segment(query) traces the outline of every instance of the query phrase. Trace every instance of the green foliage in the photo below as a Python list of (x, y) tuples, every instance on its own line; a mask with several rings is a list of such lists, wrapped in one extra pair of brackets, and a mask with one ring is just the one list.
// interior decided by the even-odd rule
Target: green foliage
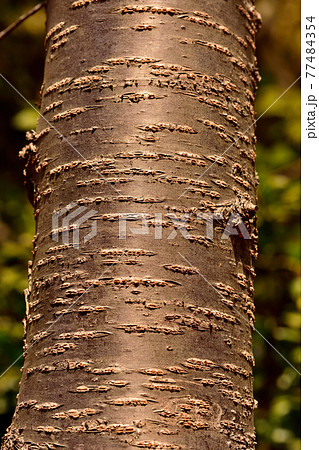
[[(300, 124), (300, 92), (298, 83), (292, 88), (257, 122), (257, 169), (260, 177), (258, 222), (259, 234), (259, 254), (255, 287), (256, 295), (256, 329), (286, 358), (299, 370), (300, 366)], [(34, 232), (34, 218), (23, 187), (22, 166), (18, 159), (18, 151), (25, 145), (24, 130), (36, 127), (36, 113), (0, 79), (0, 109), (3, 119), (0, 123), (1, 143), (1, 154), (0, 249), (0, 375), (22, 354), (24, 304), (23, 291), (27, 286), (27, 262), (31, 257), (31, 243)], [(255, 332), (254, 341), (254, 351), (256, 359), (255, 378), (255, 396), (259, 402), (255, 420), (258, 439), (258, 450), (298, 450), (300, 446), (300, 376)], [(256, 4), (263, 17), (264, 24), (257, 41), (258, 57), (262, 78), (256, 102), (257, 118), (269, 107), (299, 75), (299, 3), (295, 0), (258, 0)], [(0, 71), (30, 100), (36, 103), (43, 74), (43, 46), (45, 13), (41, 11), (27, 21), (0, 44), (1, 51), (11, 58), (1, 58)], [(21, 357), (0, 379), (0, 434), (3, 434), (12, 417), (22, 361)], [(21, 13), (34, 5), (34, 1), (25, 2), (21, 11), (21, 2), (10, 0), (2, 0), (1, 30), (15, 20)]]
[[(27, 273), (27, 261), (32, 259), (32, 241), (34, 233), (34, 225), (33, 212), (26, 195), (23, 183), (22, 166), (18, 158), (18, 152), (25, 144), (25, 131), (30, 128), (35, 128), (37, 117), (33, 109), (24, 102), (4, 81), (0, 79), (0, 111), (1, 115), (0, 128), (1, 139), (0, 144), (1, 157), (0, 198), (0, 375), (4, 373), (0, 378), (0, 436), (11, 422), (14, 409), (22, 362), (23, 330), (22, 320), (25, 313), (25, 305), (23, 291), (28, 286)], [(0, 72), (32, 102), (38, 100), (38, 91), (42, 81), (43, 71), (43, 40), (45, 15), (43, 11), (29, 19), (0, 43), (0, 52), (7, 57), (0, 59)], [(20, 1), (1, 0), (0, 30), (15, 21), (17, 17), (34, 5), (34, 1), (25, 1), (22, 9)], [(31, 21), (36, 21), (38, 25), (30, 30)]]
[(1, 196), (0, 203), (0, 310), (0, 374), (10, 367), (0, 379), (0, 416), (2, 416), (1, 425), (7, 425), (10, 420), (15, 403), (15, 397), (18, 387), (20, 376), (22, 345), (23, 327), (21, 321), (24, 315), (25, 307), (22, 293), (27, 287), (27, 262), (31, 257), (32, 240), (34, 232), (34, 224), (32, 210), (21, 187), (17, 185), (4, 176), (0, 183)]

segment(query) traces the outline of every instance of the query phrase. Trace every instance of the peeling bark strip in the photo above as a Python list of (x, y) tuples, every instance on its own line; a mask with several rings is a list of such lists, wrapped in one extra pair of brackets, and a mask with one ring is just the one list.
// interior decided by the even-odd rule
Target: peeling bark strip
[[(251, 335), (254, 321), (253, 289), (254, 261), (257, 256), (255, 218), (256, 207), (255, 140), (252, 124), (255, 117), (253, 104), (258, 75), (254, 53), (254, 40), (261, 21), (250, 0), (202, 0), (135, 2), (131, 4), (118, 0), (48, 0), (47, 7), (46, 59), (41, 112), (85, 156), (86, 162), (40, 117), (37, 130), (27, 133), (28, 142), (19, 155), (25, 159), (25, 173), (35, 211), (37, 229), (26, 297), (25, 356), (18, 402), (12, 424), (3, 441), (3, 449), (144, 449), (255, 449), (253, 419), (252, 368), (254, 364)], [(94, 210), (99, 234), (76, 250), (70, 243), (61, 241), (63, 225), (52, 231), (51, 216), (72, 202)], [(240, 214), (252, 238), (244, 241), (239, 235), (221, 242), (222, 228), (233, 213)], [(127, 223), (127, 240), (118, 239), (120, 217), (124, 212), (135, 216)], [(213, 239), (207, 238), (205, 216), (218, 213)], [(162, 239), (153, 239), (159, 212), (163, 215)], [(145, 216), (150, 234), (135, 233)], [(52, 232), (59, 236), (59, 242), (51, 241)], [(212, 290), (203, 280), (201, 273), (211, 282)], [(192, 263), (185, 265), (178, 252)], [(89, 225), (84, 223), (80, 231), (86, 232)], [(69, 231), (76, 227), (70, 222)]]

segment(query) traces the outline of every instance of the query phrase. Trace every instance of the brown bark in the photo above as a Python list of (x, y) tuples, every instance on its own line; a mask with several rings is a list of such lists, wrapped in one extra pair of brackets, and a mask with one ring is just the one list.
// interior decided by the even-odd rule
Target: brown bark
[[(29, 134), (30, 143), (22, 152), (26, 160), (26, 172), (34, 203), (37, 228), (27, 301), (25, 357), (16, 411), (2, 448), (31, 448), (117, 449), (134, 448), (179, 449), (253, 449), (255, 444), (253, 420), (254, 401), (252, 391), (253, 267), (256, 254), (255, 208), (256, 203), (255, 146), (254, 126), (244, 133), (253, 123), (255, 116), (253, 104), (257, 78), (254, 53), (255, 34), (259, 26), (259, 17), (250, 1), (201, 0), (137, 2), (86, 0), (48, 0), (46, 56), (41, 112), (69, 142), (64, 139), (40, 117), (36, 133)], [(78, 249), (52, 241), (51, 216), (71, 202), (96, 210), (98, 234)], [(128, 232), (126, 241), (118, 238), (120, 213), (146, 214), (151, 231), (147, 236)], [(220, 238), (230, 213), (240, 213), (253, 239), (247, 240), (237, 236), (224, 240)], [(212, 240), (206, 237), (206, 223), (196, 213), (223, 214)], [(172, 214), (179, 219), (187, 213), (192, 214), (187, 224), (189, 235), (187, 240), (178, 229), (174, 239), (168, 239), (177, 227)], [(157, 213), (163, 213), (163, 239), (153, 239)], [(90, 224), (81, 225), (81, 232), (87, 234)], [(213, 161), (213, 166), (197, 180)]]

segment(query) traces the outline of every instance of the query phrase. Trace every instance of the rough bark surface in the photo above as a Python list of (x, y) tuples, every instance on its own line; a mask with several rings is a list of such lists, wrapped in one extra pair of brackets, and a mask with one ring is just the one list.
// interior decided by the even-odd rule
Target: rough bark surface
[[(254, 114), (253, 103), (258, 74), (255, 64), (254, 43), (260, 20), (251, 2), (240, 0), (131, 1), (126, 4), (124, 0), (48, 0), (46, 56), (41, 112), (77, 150), (73, 148), (40, 117), (36, 132), (27, 134), (30, 142), (22, 151), (37, 224), (27, 299), (24, 365), (15, 415), (3, 443), (3, 449), (21, 448), (120, 449), (133, 448), (168, 449), (253, 449), (255, 445), (253, 418), (252, 367), (253, 291), (254, 261), (257, 255), (255, 226), (256, 194)], [(70, 244), (52, 242), (51, 216), (71, 202), (94, 210), (99, 234), (77, 249)], [(145, 214), (151, 233), (138, 235), (128, 229), (127, 240), (119, 240), (119, 213)], [(220, 240), (223, 229), (231, 213), (240, 213), (252, 238), (244, 241), (240, 236)], [(198, 214), (222, 213), (213, 239), (207, 239), (205, 222)], [(163, 215), (163, 238), (155, 240), (156, 225), (159, 212)], [(189, 238), (184, 237), (176, 221), (191, 213), (186, 226)], [(137, 215), (128, 225), (138, 227), (142, 223)], [(90, 221), (81, 225), (81, 233), (89, 233)], [(213, 163), (213, 167), (196, 180)]]

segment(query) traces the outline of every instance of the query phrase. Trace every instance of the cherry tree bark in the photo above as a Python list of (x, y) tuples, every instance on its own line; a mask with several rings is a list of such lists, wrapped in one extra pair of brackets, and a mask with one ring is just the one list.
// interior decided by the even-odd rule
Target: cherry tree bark
[[(25, 160), (27, 185), (35, 211), (36, 231), (26, 301), (24, 364), (15, 414), (3, 442), (2, 449), (72, 448), (77, 449), (251, 449), (255, 448), (252, 337), (254, 316), (253, 293), (254, 262), (257, 256), (255, 219), (257, 178), (255, 172), (254, 98), (258, 76), (255, 58), (255, 37), (261, 19), (250, 0), (178, 0), (127, 3), (123, 0), (47, 0), (46, 56), (38, 130), (27, 134), (29, 142), (20, 154)], [(77, 228), (69, 217), (52, 230), (52, 217), (73, 208), (89, 216), (80, 224), (79, 249), (71, 240)], [(242, 222), (229, 221), (233, 214), (241, 215)], [(98, 234), (87, 239), (95, 225)], [(244, 223), (250, 239), (242, 231)]]

